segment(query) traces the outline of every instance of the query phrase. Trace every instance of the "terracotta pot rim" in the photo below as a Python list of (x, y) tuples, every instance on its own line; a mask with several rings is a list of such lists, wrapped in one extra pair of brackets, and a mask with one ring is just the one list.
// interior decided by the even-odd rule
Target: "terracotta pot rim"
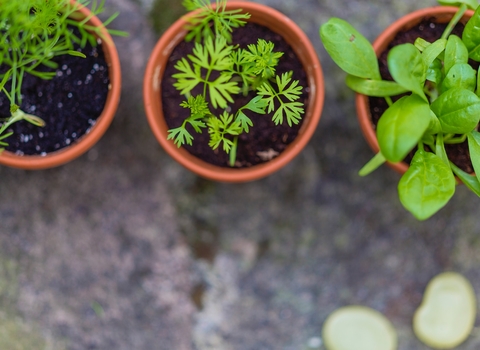
[[(247, 168), (238, 169), (219, 167), (203, 161), (182, 148), (177, 148), (171, 140), (167, 140), (167, 125), (157, 111), (161, 109), (161, 101), (157, 103), (156, 99), (160, 100), (160, 83), (164, 65), (174, 47), (182, 40), (185, 35), (184, 27), (186, 23), (185, 18), (188, 14), (176, 21), (162, 36), (153, 50), (146, 68), (144, 83), (144, 101), (147, 119), (154, 134), (160, 144), (170, 156), (185, 167), (198, 175), (208, 179), (224, 182), (242, 182), (256, 180), (271, 174), (284, 166), (294, 158), (308, 142), (316, 129), (323, 108), (324, 94), (323, 75), (318, 57), (309, 39), (293, 21), (281, 13), (267, 6), (250, 2), (240, 1), (229, 1), (226, 9), (239, 8), (252, 14), (251, 22), (258, 22), (257, 17), (261, 12), (267, 15), (267, 23), (263, 24), (268, 27), (280, 24), (285, 28), (290, 27), (295, 38), (304, 47), (301, 53), (307, 57), (300, 57), (292, 42), (286, 38), (287, 34), (280, 33), (294, 49), (302, 62), (307, 75), (312, 74), (309, 78), (310, 92), (309, 108), (304, 116), (304, 124), (297, 137), (279, 156), (269, 162)], [(304, 62), (311, 62), (308, 68)]]
[[(433, 17), (440, 15), (452, 15), (456, 13), (459, 8), (448, 6), (436, 6), (418, 10), (410, 13), (402, 17), (394, 22), (383, 31), (375, 40), (372, 45), (378, 57), (383, 52), (385, 48), (397, 33), (410, 27), (419, 22), (424, 18)], [(375, 131), (372, 124), (368, 101), (368, 96), (357, 93), (355, 99), (356, 103), (357, 115), (362, 131), (367, 142), (371, 148), (376, 154), (379, 150), (379, 147)], [(405, 173), (410, 165), (404, 162), (395, 163), (387, 162), (389, 166), (401, 174)], [(470, 17), (474, 14), (472, 10), (468, 10), (462, 18), (465, 19)]]
[(71, 3), (79, 7), (78, 11), (85, 16), (92, 16), (89, 22), (90, 24), (101, 28), (102, 35), (108, 40), (102, 40), (102, 48), (105, 54), (105, 59), (108, 66), (110, 82), (109, 91), (104, 109), (96, 122), (87, 133), (70, 145), (57, 151), (47, 153), (45, 156), (37, 155), (20, 155), (7, 151), (2, 152), (0, 156), (0, 164), (15, 168), (30, 170), (34, 170), (45, 169), (59, 166), (68, 162), (78, 157), (83, 154), (88, 150), (99, 140), (109, 127), (115, 115), (120, 98), (121, 88), (121, 72), (119, 56), (112, 38), (102, 23), (97, 17), (92, 15), (89, 9), (71, 0)]

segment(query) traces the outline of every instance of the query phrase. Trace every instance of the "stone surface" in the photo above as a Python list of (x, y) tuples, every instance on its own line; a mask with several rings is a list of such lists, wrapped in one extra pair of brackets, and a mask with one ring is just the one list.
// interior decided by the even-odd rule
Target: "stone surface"
[[(428, 281), (439, 272), (453, 270), (467, 276), (480, 296), (480, 248), (477, 197), (460, 185), (452, 201), (433, 218), (419, 223), (400, 206), (395, 188), (400, 176), (386, 166), (363, 179), (356, 173), (372, 155), (357, 125), (352, 92), (343, 85), (344, 75), (325, 53), (318, 36), (318, 27), (333, 15), (347, 19), (372, 41), (391, 21), (412, 10), (435, 4), (433, 0), (421, 2), (411, 0), (388, 2), (381, 0), (258, 0), (287, 14), (307, 33), (318, 52), (325, 75), (327, 89), (325, 106), (319, 128), (307, 148), (288, 166), (268, 178), (245, 184), (220, 184), (198, 178), (170, 159), (157, 143), (145, 120), (142, 97), (143, 73), (148, 56), (161, 32), (154, 32), (153, 24), (170, 4), (171, 0), (106, 0), (107, 12), (122, 12), (112, 27), (130, 31), (130, 38), (115, 38), (121, 58), (123, 75), (122, 100), (114, 123), (99, 143), (83, 157), (56, 169), (32, 172), (0, 167), (0, 349), (37, 349), (236, 350), (321, 350), (321, 327), (328, 314), (342, 305), (360, 304), (375, 308), (391, 320), (399, 335), (399, 350), (427, 350), (412, 334), (411, 321)], [(479, 329), (458, 349), (471, 350), (480, 348)]]

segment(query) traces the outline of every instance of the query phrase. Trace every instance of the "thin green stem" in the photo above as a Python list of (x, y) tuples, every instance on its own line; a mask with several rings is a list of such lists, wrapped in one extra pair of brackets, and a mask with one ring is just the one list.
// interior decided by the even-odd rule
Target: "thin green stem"
[(441, 38), (443, 39), (447, 39), (456, 25), (460, 20), (466, 11), (467, 9), (467, 5), (465, 4), (461, 4), (458, 10), (454, 16), (450, 21), (445, 29), (444, 33), (443, 33)]
[(386, 103), (387, 101), (388, 106), (392, 106), (393, 102), (390, 96), (386, 96), (385, 99)]
[(236, 161), (236, 157), (238, 141), (238, 136), (234, 136), (233, 141), (233, 145), (231, 149), (229, 154), (229, 158), (230, 166), (232, 167), (234, 166)]
[(424, 150), (424, 143), (423, 141), (419, 141), (418, 145), (418, 149), (422, 150), (423, 152)]
[(467, 134), (464, 134), (458, 137), (451, 137), (447, 139), (444, 139), (444, 143), (449, 144), (459, 144), (464, 142), (467, 138)]

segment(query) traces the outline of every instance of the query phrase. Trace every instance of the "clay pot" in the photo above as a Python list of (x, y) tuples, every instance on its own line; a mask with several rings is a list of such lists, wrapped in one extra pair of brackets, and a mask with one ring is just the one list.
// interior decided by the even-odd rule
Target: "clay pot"
[(224, 182), (243, 182), (255, 180), (271, 174), (289, 163), (305, 146), (313, 134), (319, 121), (323, 107), (324, 95), (324, 87), (322, 70), (316, 53), (310, 41), (300, 28), (287, 17), (279, 12), (266, 6), (250, 2), (236, 1), (228, 1), (226, 10), (240, 9), (251, 14), (250, 21), (265, 26), (282, 36), (293, 49), (302, 63), (307, 75), (310, 92), (309, 105), (303, 118), (304, 122), (296, 139), (277, 157), (265, 163), (246, 168), (226, 168), (213, 165), (198, 158), (189, 153), (186, 149), (177, 147), (172, 140), (167, 140), (168, 128), (163, 116), (163, 110), (161, 98), (161, 82), (167, 60), (175, 47), (183, 40), (186, 33), (184, 29), (186, 22), (183, 18), (178, 20), (165, 32), (156, 45), (151, 55), (146, 69), (144, 81), (144, 102), (148, 121), (153, 132), (158, 141), (168, 154), (185, 167), (198, 175), (208, 179)]
[[(410, 29), (422, 21), (428, 19), (434, 18), (436, 23), (448, 23), (458, 10), (457, 7), (438, 6), (419, 10), (411, 13), (401, 18), (389, 26), (372, 44), (375, 51), (378, 57), (387, 49), (388, 45), (399, 32)], [(367, 142), (375, 153), (379, 152), (379, 148), (375, 130), (372, 121), (369, 105), (368, 96), (360, 94), (356, 94), (356, 108), (358, 118), (362, 131)], [(387, 162), (388, 165), (401, 174), (405, 173), (409, 166), (409, 164), (402, 162), (395, 163)], [(460, 22), (464, 24), (468, 21), (473, 14), (473, 10), (468, 10), (464, 15)]]
[[(97, 17), (92, 15), (90, 10), (77, 4), (79, 8), (78, 12), (85, 17), (91, 17), (87, 24), (100, 27), (103, 35), (107, 40), (102, 40), (102, 48), (104, 52), (109, 71), (110, 88), (103, 112), (98, 118), (91, 130), (69, 146), (61, 149), (57, 151), (51, 152), (44, 156), (38, 155), (17, 155), (8, 151), (3, 151), (0, 155), (0, 164), (16, 168), (33, 170), (51, 168), (64, 164), (80, 156), (92, 147), (102, 136), (106, 131), (113, 119), (119, 102), (121, 90), (121, 73), (119, 57), (116, 48), (110, 35), (104, 27), (102, 27), (102, 23)], [(76, 4), (76, 2), (72, 0), (71, 3)]]

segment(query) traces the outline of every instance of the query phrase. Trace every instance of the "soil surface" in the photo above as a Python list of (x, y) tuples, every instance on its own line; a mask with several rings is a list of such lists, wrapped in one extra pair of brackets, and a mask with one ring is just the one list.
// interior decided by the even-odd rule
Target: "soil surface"
[[(245, 133), (239, 136), (236, 162), (235, 167), (247, 167), (265, 162), (277, 156), (294, 140), (303, 122), (289, 128), (285, 120), (283, 125), (276, 126), (272, 121), (272, 114), (259, 115), (246, 110), (246, 113), (253, 123), (249, 133)], [(304, 87), (302, 97), (297, 101), (304, 102), (306, 111), (308, 96), (308, 85), (306, 76), (301, 63), (291, 47), (285, 42), (281, 36), (262, 26), (253, 23), (249, 23), (244, 27), (236, 29), (233, 34), (233, 43), (245, 49), (248, 44), (257, 43), (251, 38), (261, 38), (274, 43), (276, 52), (284, 52), (277, 67), (277, 75), (293, 70), (293, 80), (299, 80), (299, 85)], [(176, 80), (170, 77), (177, 72), (174, 66), (179, 59), (191, 53), (194, 44), (182, 42), (173, 51), (165, 71), (162, 83), (162, 98), (164, 113), (167, 124), (170, 128), (178, 127), (189, 115), (189, 110), (179, 106), (185, 99), (172, 85)], [(208, 146), (209, 138), (208, 130), (204, 129), (202, 134), (198, 134), (189, 126), (189, 131), (194, 138), (193, 146), (184, 146), (190, 153), (212, 164), (219, 166), (229, 167), (229, 157), (220, 147), (214, 151)], [(231, 107), (232, 113), (249, 102), (256, 94), (250, 93), (246, 96), (241, 95), (235, 98), (235, 102)], [(223, 111), (217, 111), (219, 115)]]
[[(440, 38), (445, 29), (448, 24), (441, 24), (435, 23), (435, 18), (427, 18), (416, 26), (406, 31), (400, 32), (397, 35), (384, 52), (380, 55), (379, 60), (380, 72), (383, 79), (390, 80), (394, 80), (388, 71), (387, 62), (387, 57), (391, 48), (400, 44), (407, 43), (414, 43), (417, 38), (420, 37), (430, 42), (433, 42)], [(469, 173), (473, 173), (473, 167), (470, 160), (467, 140), (460, 144), (446, 144), (445, 146), (449, 159), (463, 170)], [(369, 100), (372, 118), (375, 128), (381, 116), (388, 107), (384, 98), (370, 97)], [(464, 27), (460, 22), (451, 33), (461, 37)], [(416, 150), (416, 148), (403, 160), (409, 164)], [(470, 62), (475, 69), (478, 67), (478, 63), (474, 62)], [(402, 95), (391, 98), (395, 101), (404, 95)]]
[[(107, 98), (109, 82), (108, 70), (101, 45), (93, 46), (89, 42), (83, 49), (75, 44), (75, 49), (85, 54), (86, 58), (67, 55), (59, 56), (54, 60), (58, 65), (56, 76), (50, 80), (45, 80), (25, 73), (22, 88), (22, 99), (21, 108), (24, 112), (36, 115), (44, 120), (46, 124), (44, 127), (37, 127), (25, 121), (16, 122), (10, 129), (15, 133), (5, 140), (9, 144), (6, 150), (19, 154), (33, 155), (38, 154), (43, 155), (50, 152), (56, 151), (69, 145), (86, 133), (93, 126), (103, 110)], [(0, 97), (0, 116), (4, 118), (9, 117), (9, 101), (3, 93)], [(50, 70), (45, 67), (45, 71)]]

